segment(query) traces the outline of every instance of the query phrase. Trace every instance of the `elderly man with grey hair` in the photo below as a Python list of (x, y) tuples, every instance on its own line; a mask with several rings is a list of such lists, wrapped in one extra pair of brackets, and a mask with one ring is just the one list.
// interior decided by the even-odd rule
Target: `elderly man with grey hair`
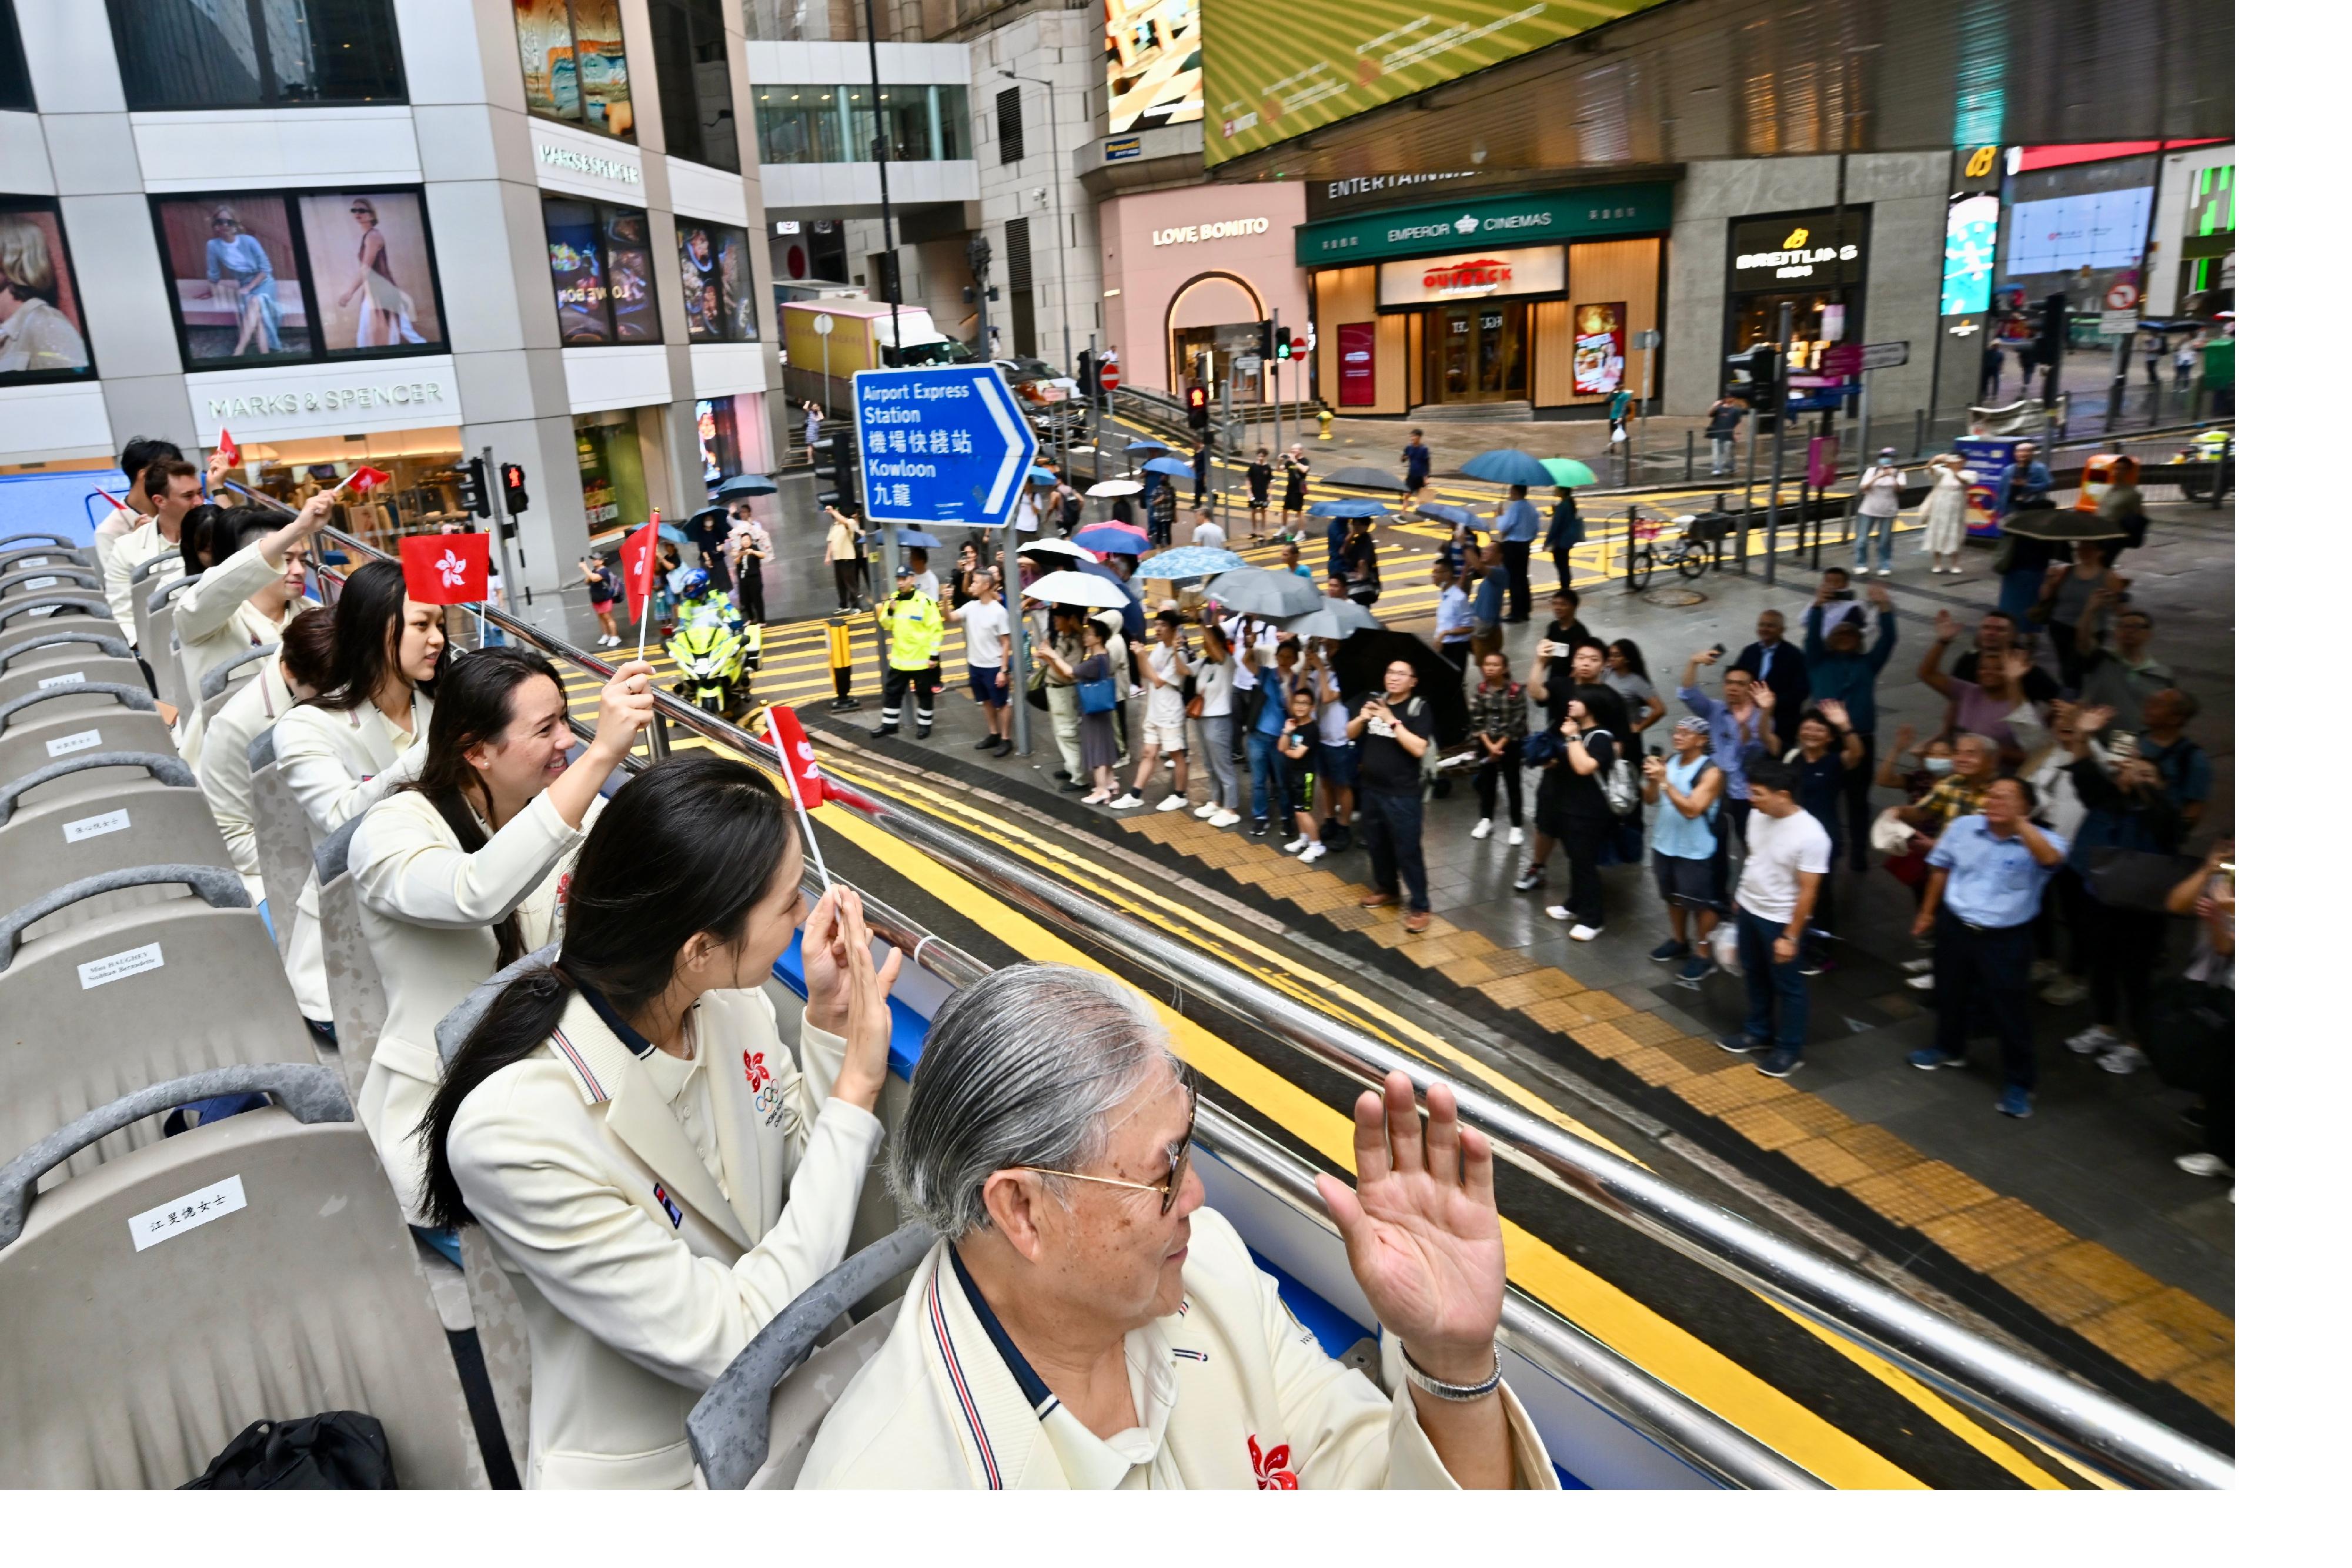
[(1288, 1311), (1229, 1222), (1208, 1208), (1190, 1160), (1196, 1096), (1150, 1004), (1118, 980), (1069, 967), (1021, 965), (964, 988), (934, 1019), (888, 1163), (899, 1204), (940, 1230), (877, 1355), (856, 1374), (820, 1431), (797, 1483), (803, 1487), (1040, 1489), (1551, 1488), (1559, 1483), (1538, 1436), (1501, 1378), (1495, 1345), (1506, 1277), (1489, 1141), (1460, 1124), (1451, 1092), (1432, 1089), (1426, 1134), (1402, 1073), (1355, 1105), (1356, 1187), (1318, 1177), (1358, 1281), (1384, 1328), (1390, 1398), (1361, 1374), (1330, 1359)]

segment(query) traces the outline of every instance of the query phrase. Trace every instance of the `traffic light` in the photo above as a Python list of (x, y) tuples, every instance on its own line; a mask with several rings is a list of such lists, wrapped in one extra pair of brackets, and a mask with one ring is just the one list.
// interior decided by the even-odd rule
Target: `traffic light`
[(1778, 408), (1779, 382), (1779, 355), (1776, 346), (1765, 342), (1727, 358), (1731, 372), (1727, 392), (1747, 401), (1752, 412), (1761, 414), (1773, 412)]
[(837, 507), (860, 499), (861, 494), (857, 470), (856, 442), (854, 433), (836, 432), (825, 440), (821, 465), (821, 484), (831, 487), (821, 491), (818, 499), (822, 504)]
[(462, 508), (473, 517), (486, 518), (492, 515), (486, 466), (481, 458), (476, 457), (458, 465), (457, 468), (458, 494)]
[(1278, 361), (1285, 361), (1293, 358), (1293, 342), (1291, 328), (1276, 327), (1274, 330), (1274, 358)]
[(525, 486), (526, 476), (524, 468), (519, 464), (509, 463), (499, 465), (505, 510), (510, 519), (530, 508), (530, 499)]
[(1270, 320), (1261, 320), (1259, 324), (1259, 338), (1258, 353), (1261, 360), (1271, 361), (1275, 356), (1275, 333), (1273, 325)]
[(1209, 423), (1207, 390), (1204, 386), (1196, 383), (1188, 388), (1186, 397), (1188, 426), (1196, 431), (1205, 431)]

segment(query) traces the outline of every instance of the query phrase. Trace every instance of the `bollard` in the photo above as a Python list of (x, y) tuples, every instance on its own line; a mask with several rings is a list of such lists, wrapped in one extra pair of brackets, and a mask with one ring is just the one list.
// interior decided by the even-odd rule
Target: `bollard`
[(1627, 506), (1625, 519), (1625, 528), (1627, 549), (1627, 570), (1625, 579), (1625, 591), (1630, 594), (1636, 591), (1633, 572), (1634, 544), (1634, 529), (1638, 517), (1638, 504)]
[(860, 706), (859, 701), (851, 695), (852, 663), (851, 620), (845, 616), (828, 620), (826, 628), (828, 657), (836, 695), (829, 708), (835, 712), (854, 711)]
[[(1913, 462), (1920, 461), (1924, 456), (1927, 438), (1927, 410), (1915, 410), (1915, 434), (1913, 448)], [(1858, 461), (1862, 459), (1858, 454)]]
[(1695, 480), (1695, 451), (1696, 434), (1695, 431), (1685, 430), (1685, 482), (1689, 483)]

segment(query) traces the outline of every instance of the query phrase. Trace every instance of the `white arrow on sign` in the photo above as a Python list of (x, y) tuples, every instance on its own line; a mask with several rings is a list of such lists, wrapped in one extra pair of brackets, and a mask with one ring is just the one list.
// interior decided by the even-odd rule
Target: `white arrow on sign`
[(1024, 433), (1016, 416), (1006, 403), (1001, 378), (982, 375), (972, 382), (978, 396), (986, 406), (1006, 444), (1004, 455), (991, 486), (982, 509), (984, 514), (993, 517), (1003, 504), (1016, 470), (1025, 470)]

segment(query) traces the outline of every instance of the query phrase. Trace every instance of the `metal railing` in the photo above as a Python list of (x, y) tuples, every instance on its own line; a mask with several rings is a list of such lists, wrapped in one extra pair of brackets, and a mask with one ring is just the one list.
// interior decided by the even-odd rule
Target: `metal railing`
[[(1918, 1376), (1964, 1405), (2129, 1485), (2221, 1490), (2235, 1485), (2231, 1460), (2095, 1388), (1977, 1334), (1881, 1283), (1683, 1190), (1648, 1170), (1371, 1038), (967, 835), (841, 786), (838, 801), (991, 893), (1090, 945), (1101, 947), (1367, 1085), (1402, 1071), (1421, 1093), (1443, 1082), (1454, 1092), (1464, 1115), (1556, 1185), (1608, 1215)], [(1509, 1326), (1540, 1363), (1694, 1464), (1740, 1485), (1793, 1486), (1811, 1480), (1744, 1434), (1530, 1301)], [(951, 987), (969, 983), (988, 968), (884, 905), (868, 902), (869, 920), (883, 937)], [(656, 689), (662, 717), (760, 768), (774, 768), (774, 756), (755, 737)], [(490, 606), (470, 609), (508, 634), (591, 674), (610, 674), (614, 665)], [(1320, 1204), (1235, 1125), (1216, 1145), (1252, 1166), (1294, 1206), (1319, 1215)], [(327, 536), (375, 559), (392, 557), (331, 528)]]

